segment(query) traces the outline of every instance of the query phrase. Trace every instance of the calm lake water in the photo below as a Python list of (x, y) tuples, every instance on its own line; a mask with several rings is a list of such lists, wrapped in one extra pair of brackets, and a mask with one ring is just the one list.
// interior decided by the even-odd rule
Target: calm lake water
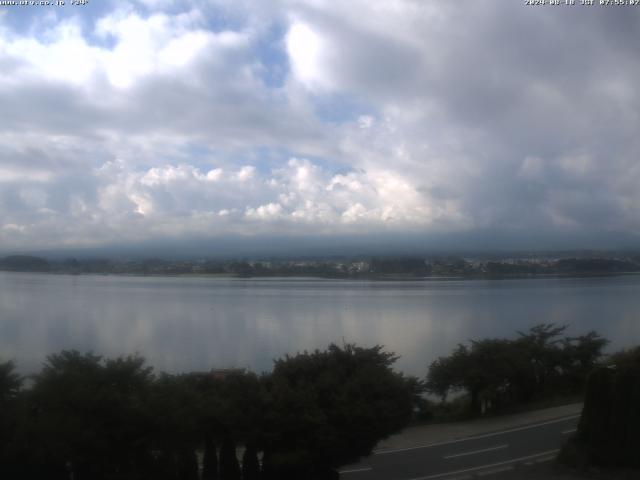
[(47, 355), (67, 348), (113, 356), (140, 352), (158, 369), (174, 372), (229, 367), (247, 367), (257, 372), (271, 369), (273, 358), (305, 349), (323, 348), (331, 342), (354, 342), (364, 346), (381, 344), (401, 355), (396, 368), (423, 377), (431, 360), (448, 353), (459, 341), (494, 336), (510, 336), (543, 321), (569, 325), (569, 334), (579, 334), (594, 329), (612, 341), (610, 350), (640, 344), (640, 276), (559, 279), (384, 281), (362, 281), (307, 279), (252, 279), (51, 275), (0, 272), (0, 358), (15, 358), (22, 373), (36, 371)]

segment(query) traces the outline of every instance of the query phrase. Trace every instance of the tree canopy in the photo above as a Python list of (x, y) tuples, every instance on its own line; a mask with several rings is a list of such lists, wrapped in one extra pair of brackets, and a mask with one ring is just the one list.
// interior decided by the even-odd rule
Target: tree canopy
[(379, 440), (402, 428), (411, 418), (414, 397), (417, 393), (416, 383), (390, 369), (397, 357), (379, 347), (363, 348), (348, 344), (342, 347), (332, 344), (327, 350), (301, 354), (276, 360), (272, 375), (266, 379), (267, 398), (269, 402), (266, 448), (269, 460), (275, 464), (290, 463), (294, 467), (317, 469), (337, 466), (354, 461), (370, 453)]
[[(29, 388), (21, 389), (22, 383), (12, 362), (0, 363), (0, 399), (4, 407), (0, 412), (0, 477), (8, 478), (90, 479), (136, 479), (197, 480), (202, 472), (202, 479), (238, 480), (255, 478), (260, 467), (258, 453), (263, 451), (262, 478), (320, 478), (336, 467), (370, 453), (378, 441), (408, 424), (419, 383), (391, 370), (396, 356), (380, 347), (364, 348), (349, 344), (342, 347), (331, 344), (327, 350), (301, 353), (276, 360), (273, 372), (260, 376), (241, 370), (179, 374), (155, 374), (142, 357), (133, 356), (111, 359), (88, 353), (65, 351), (49, 356)], [(239, 445), (244, 449), (242, 470), (235, 450)], [(198, 464), (198, 451), (203, 455), (201, 469)]]
[(472, 340), (469, 345), (459, 344), (449, 356), (439, 358), (430, 364), (426, 385), (429, 392), (444, 399), (452, 392), (462, 392), (469, 395), (469, 408), (471, 413), (477, 414), (485, 410), (529, 401), (553, 394), (579, 392), (589, 372), (602, 356), (602, 351), (607, 341), (594, 331), (578, 337), (562, 337), (567, 327), (551, 324), (541, 324), (533, 327), (527, 332), (519, 332), (516, 339), (494, 339)]
[(612, 355), (608, 364), (596, 368), (589, 374), (586, 385), (584, 405), (576, 433), (562, 449), (560, 459), (565, 463), (578, 467), (595, 466), (640, 468), (640, 458), (637, 453), (640, 449), (640, 409), (640, 346), (630, 350), (622, 351)]

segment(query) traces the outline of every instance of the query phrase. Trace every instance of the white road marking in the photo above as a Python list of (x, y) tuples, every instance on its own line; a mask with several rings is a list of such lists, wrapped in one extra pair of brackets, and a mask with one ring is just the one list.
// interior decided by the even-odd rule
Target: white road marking
[(463, 442), (478, 439), (485, 438), (528, 429), (535, 428), (551, 424), (562, 422), (580, 417), (580, 414), (576, 414), (558, 419), (536, 424), (529, 425), (496, 432), (463, 438), (449, 441), (427, 444), (418, 446), (394, 449), (384, 450), (374, 452), (373, 455), (382, 455), (400, 452), (420, 449)]
[(555, 455), (553, 455), (552, 456), (544, 457), (536, 460), (533, 462), (537, 464), (552, 461), (555, 459)]
[(481, 472), (478, 473), (477, 476), (482, 476), (491, 475), (503, 472), (513, 470), (515, 467), (512, 465), (508, 465), (510, 466), (505, 466)]
[(575, 428), (573, 429), (565, 430), (561, 432), (563, 434), (561, 435), (565, 435), (573, 433), (577, 431), (577, 429)]
[(456, 458), (458, 457), (470, 455), (492, 451), (502, 449), (508, 448), (508, 444), (498, 446), (485, 448), (483, 449), (472, 451), (449, 455), (442, 458), (447, 459)]
[(370, 467), (365, 467), (363, 468), (352, 469), (346, 470), (340, 470), (339, 473), (342, 474), (356, 473), (361, 472), (370, 471), (373, 469)]
[(557, 453), (560, 449), (556, 449), (522, 457), (516, 458), (501, 462), (460, 470), (448, 472), (432, 475), (413, 478), (409, 480), (429, 480), (454, 475), (480, 470), (516, 463), (534, 458)]

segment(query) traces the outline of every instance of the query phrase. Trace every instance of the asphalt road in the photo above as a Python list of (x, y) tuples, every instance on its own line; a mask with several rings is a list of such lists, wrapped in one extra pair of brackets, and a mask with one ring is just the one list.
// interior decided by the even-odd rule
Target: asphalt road
[(447, 442), (393, 450), (378, 451), (358, 464), (341, 469), (340, 478), (344, 480), (445, 480), (470, 478), (478, 476), (487, 476), (523, 465), (529, 465), (550, 460), (555, 457), (559, 449), (569, 436), (575, 429), (580, 415), (573, 415), (568, 417)]

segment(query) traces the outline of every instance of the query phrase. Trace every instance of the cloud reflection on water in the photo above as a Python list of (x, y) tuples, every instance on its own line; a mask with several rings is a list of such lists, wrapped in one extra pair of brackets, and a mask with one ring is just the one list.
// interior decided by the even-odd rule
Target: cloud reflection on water
[(382, 344), (402, 356), (396, 366), (405, 372), (422, 376), (433, 359), (450, 351), (457, 343), (477, 338), (515, 335), (516, 330), (525, 330), (540, 322), (570, 324), (569, 334), (582, 334), (593, 328), (612, 341), (612, 349), (640, 343), (640, 328), (635, 317), (640, 308), (640, 277), (566, 279), (382, 282), (293, 279), (236, 279), (81, 276), (0, 273), (0, 357), (15, 358), (23, 372), (35, 371), (47, 355), (63, 349), (92, 350), (97, 353), (113, 356), (138, 352), (159, 370), (182, 371), (237, 366), (259, 371), (270, 370), (273, 358), (307, 349), (322, 348), (331, 342), (356, 342), (362, 345)]

